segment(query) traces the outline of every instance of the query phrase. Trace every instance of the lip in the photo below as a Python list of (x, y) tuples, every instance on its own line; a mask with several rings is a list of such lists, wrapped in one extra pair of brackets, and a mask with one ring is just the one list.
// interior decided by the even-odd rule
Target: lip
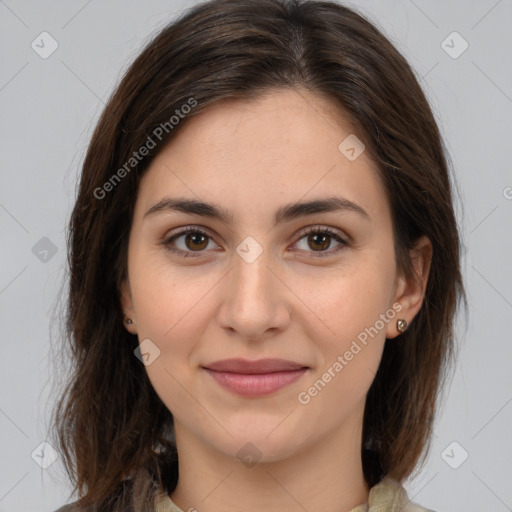
[(240, 358), (230, 359), (220, 360), (204, 366), (205, 368), (216, 371), (223, 372), (227, 372), (243, 374), (257, 374), (277, 372), (296, 370), (307, 367), (306, 366), (292, 361), (281, 359), (262, 359), (254, 361), (247, 360)]
[(255, 361), (240, 359), (226, 359), (209, 364), (202, 367), (221, 386), (238, 395), (255, 397), (273, 393), (293, 383), (302, 377), (310, 368), (298, 363), (281, 359), (263, 359)]

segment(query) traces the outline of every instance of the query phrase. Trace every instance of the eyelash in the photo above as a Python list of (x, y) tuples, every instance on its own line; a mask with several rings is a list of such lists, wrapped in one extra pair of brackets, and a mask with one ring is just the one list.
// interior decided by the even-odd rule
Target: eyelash
[[(326, 251), (311, 251), (314, 255), (309, 257), (318, 258), (329, 256), (340, 251), (343, 247), (348, 246), (348, 242), (340, 236), (337, 232), (330, 228), (317, 226), (300, 233), (300, 237), (298, 241), (307, 236), (313, 234), (326, 234), (341, 244), (337, 249)], [(191, 233), (202, 235), (210, 239), (213, 238), (200, 228), (190, 226), (162, 241), (162, 245), (171, 252), (184, 257), (199, 257), (203, 251), (191, 251), (184, 251), (172, 246), (172, 244), (177, 238)]]

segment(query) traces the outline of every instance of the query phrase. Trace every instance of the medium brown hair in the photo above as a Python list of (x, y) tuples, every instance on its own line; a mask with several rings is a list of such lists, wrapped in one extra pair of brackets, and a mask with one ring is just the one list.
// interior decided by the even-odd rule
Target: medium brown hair
[[(414, 276), (408, 251), (422, 234), (428, 236), (434, 249), (423, 305), (406, 332), (385, 345), (381, 363), (367, 396), (363, 426), (362, 463), (366, 480), (371, 487), (387, 475), (403, 481), (427, 454), (438, 398), (454, 356), (453, 320), (464, 292), (460, 269), (460, 241), (453, 205), (447, 153), (429, 104), (409, 64), (386, 37), (362, 15), (335, 2), (307, 0), (213, 0), (199, 4), (157, 33), (127, 70), (101, 115), (87, 150), (68, 234), (69, 288), (65, 335), (73, 366), (69, 382), (54, 411), (54, 431), (68, 474), (84, 505), (107, 511), (152, 510), (155, 495), (159, 488), (170, 494), (177, 484), (178, 468), (171, 413), (156, 394), (140, 361), (133, 355), (139, 340), (124, 329), (118, 289), (127, 272), (127, 246), (139, 181), (154, 157), (190, 119), (220, 100), (257, 98), (270, 91), (285, 88), (301, 89), (328, 97), (357, 132), (384, 183), (391, 209), (397, 268), (406, 278)], [(131, 168), (125, 165), (159, 127), (166, 126), (159, 143)], [(193, 99), (195, 106), (175, 124), (168, 120)]]

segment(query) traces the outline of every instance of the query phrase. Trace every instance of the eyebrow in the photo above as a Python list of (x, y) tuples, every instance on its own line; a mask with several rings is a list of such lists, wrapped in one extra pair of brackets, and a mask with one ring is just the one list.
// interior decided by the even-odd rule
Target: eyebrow
[[(342, 197), (326, 197), (304, 202), (298, 202), (289, 204), (279, 208), (274, 215), (274, 224), (286, 222), (304, 216), (319, 213), (339, 211), (353, 212), (358, 214), (367, 221), (371, 220), (369, 214), (360, 206), (352, 201)], [(233, 213), (217, 205), (201, 201), (184, 198), (171, 198), (165, 197), (152, 206), (143, 216), (146, 217), (169, 211), (176, 211), (192, 215), (197, 215), (219, 220), (229, 225), (233, 223)]]

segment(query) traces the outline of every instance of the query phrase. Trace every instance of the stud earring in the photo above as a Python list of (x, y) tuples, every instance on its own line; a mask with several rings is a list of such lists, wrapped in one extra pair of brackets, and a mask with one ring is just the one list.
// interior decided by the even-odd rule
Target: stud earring
[(130, 318), (125, 316), (124, 318), (124, 322), (127, 324), (133, 324), (132, 318), (131, 320)]
[(397, 321), (397, 328), (400, 333), (403, 333), (407, 328), (408, 324), (406, 320), (404, 319), (400, 319), (398, 320)]

